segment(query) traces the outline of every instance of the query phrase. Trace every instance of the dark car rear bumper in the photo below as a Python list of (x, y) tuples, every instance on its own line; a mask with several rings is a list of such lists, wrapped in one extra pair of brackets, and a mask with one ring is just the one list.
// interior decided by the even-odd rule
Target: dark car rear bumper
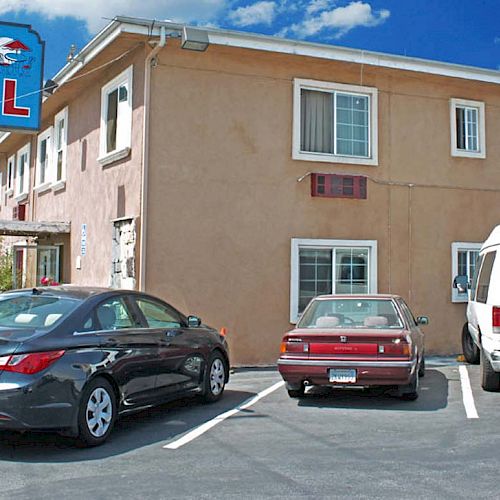
[[(410, 383), (416, 368), (417, 360), (405, 361), (361, 361), (339, 360), (291, 359), (278, 359), (278, 369), (284, 380), (291, 386), (298, 386), (306, 380), (312, 385), (337, 385), (370, 386), (393, 385), (406, 385)], [(337, 384), (329, 381), (329, 370), (336, 368), (350, 368), (356, 370), (356, 382), (352, 384)]]
[(75, 430), (78, 401), (74, 388), (67, 382), (63, 382), (45, 377), (34, 381), (27, 377), (25, 381), (12, 381), (5, 373), (0, 375), (0, 430), (47, 430), (66, 429)]

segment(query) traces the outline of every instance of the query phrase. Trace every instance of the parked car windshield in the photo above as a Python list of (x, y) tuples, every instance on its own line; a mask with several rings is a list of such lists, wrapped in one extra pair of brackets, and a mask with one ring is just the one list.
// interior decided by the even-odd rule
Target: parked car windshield
[(77, 300), (50, 296), (36, 295), (31, 295), (7, 294), (5, 295), (0, 295), (0, 327), (21, 328), (49, 329), (64, 318), (81, 303)]
[(297, 325), (298, 328), (383, 328), (403, 328), (403, 323), (399, 314), (392, 300), (359, 299), (352, 299), (344, 299), (318, 300), (314, 300), (306, 310)]

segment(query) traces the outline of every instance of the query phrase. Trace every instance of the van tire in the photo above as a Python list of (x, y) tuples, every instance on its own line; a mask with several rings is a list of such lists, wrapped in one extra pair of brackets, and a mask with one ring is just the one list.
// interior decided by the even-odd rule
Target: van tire
[(479, 364), (480, 360), (480, 350), (474, 341), (469, 331), (468, 327), (468, 323), (465, 323), (462, 330), (462, 349), (464, 356), (465, 360), (470, 364)]
[(498, 392), (500, 389), (500, 373), (494, 371), (492, 366), (488, 358), (483, 349), (481, 351), (481, 385), (484, 390), (490, 392)]

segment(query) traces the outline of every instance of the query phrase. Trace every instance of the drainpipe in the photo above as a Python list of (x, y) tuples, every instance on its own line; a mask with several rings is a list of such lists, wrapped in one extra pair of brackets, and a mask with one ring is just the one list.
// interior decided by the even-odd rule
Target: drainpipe
[(143, 136), (142, 141), (143, 150), (142, 159), (141, 186), (141, 201), (140, 224), (140, 257), (139, 280), (139, 290), (144, 292), (146, 280), (146, 262), (147, 240), (146, 236), (147, 216), (148, 171), (149, 165), (149, 132), (151, 76), (152, 62), (158, 53), (166, 44), (166, 31), (165, 26), (160, 26), (160, 40), (150, 53), (147, 56), (145, 62), (144, 90)]

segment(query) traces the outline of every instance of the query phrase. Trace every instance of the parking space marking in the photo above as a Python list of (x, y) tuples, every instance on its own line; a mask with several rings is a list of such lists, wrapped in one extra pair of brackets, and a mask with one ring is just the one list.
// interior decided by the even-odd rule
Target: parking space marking
[(233, 409), (225, 412), (189, 432), (179, 439), (162, 447), (165, 449), (170, 449), (175, 450), (187, 444), (197, 438), (225, 420), (241, 411), (245, 410), (284, 385), (284, 381), (280, 381), (255, 395)]
[(466, 412), (467, 418), (471, 419), (475, 419), (479, 418), (474, 401), (471, 387), (470, 380), (466, 366), (460, 364), (459, 368), (460, 378), (463, 398), (463, 402)]

